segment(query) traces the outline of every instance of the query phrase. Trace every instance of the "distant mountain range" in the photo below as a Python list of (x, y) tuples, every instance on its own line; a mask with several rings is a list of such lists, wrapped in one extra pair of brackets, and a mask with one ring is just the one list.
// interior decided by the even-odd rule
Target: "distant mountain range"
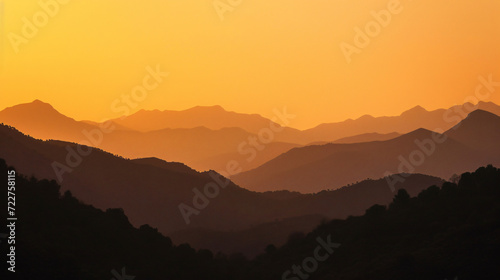
[(245, 114), (227, 111), (220, 106), (198, 106), (186, 110), (180, 111), (164, 110), (166, 111), (154, 110), (141, 110), (129, 116), (110, 120), (129, 129), (143, 132), (161, 130), (166, 128), (175, 129), (181, 128), (188, 129), (202, 126), (212, 130), (218, 130), (230, 127), (238, 127), (248, 132), (255, 134), (265, 127), (269, 127), (271, 121), (274, 126), (281, 127), (281, 125), (257, 114)]
[(395, 132), (383, 134), (374, 132), (376, 133), (366, 133), (358, 135), (347, 137), (341, 138), (332, 142), (325, 142), (327, 141), (310, 143), (309, 145), (321, 145), (331, 143), (361, 143), (366, 142), (381, 141), (393, 139), (401, 135), (401, 134)]
[[(408, 133), (417, 129), (422, 128), (433, 131), (443, 132), (451, 128), (473, 111), (479, 109), (500, 115), (500, 107), (494, 103), (490, 102), (480, 102), (475, 105), (468, 103), (454, 106), (447, 109), (440, 109), (428, 111), (420, 106), (417, 106), (409, 110), (404, 112), (399, 116), (393, 116), (375, 117), (368, 115), (363, 116), (355, 120), (350, 119), (342, 122), (321, 124), (313, 128), (303, 131), (310, 142), (319, 141), (324, 141), (331, 142), (341, 138), (353, 136), (366, 133), (376, 133), (385, 134), (395, 132), (401, 134)], [(319, 139), (313, 141), (310, 139)]]
[(234, 182), (248, 189), (256, 191), (279, 190), (283, 189), (302, 192), (315, 192), (329, 188), (334, 189), (347, 184), (369, 178), (379, 178), (388, 173), (415, 172), (449, 179), (453, 174), (473, 170), (480, 166), (488, 164), (500, 165), (500, 116), (481, 110), (477, 110), (469, 114), (467, 118), (441, 135), (422, 128), (390, 140), (350, 144), (333, 144), (317, 145), (295, 148), (283, 154), (255, 169), (230, 177)]
[[(59, 113), (49, 104), (37, 101), (8, 108), (0, 112), (0, 121), (11, 126), (0, 125), (0, 156), (24, 174), (55, 180), (63, 172), (62, 190), (70, 190), (78, 199), (102, 209), (122, 207), (133, 225), (138, 226), (147, 223), (170, 235), (176, 243), (188, 242), (198, 247), (228, 252), (239, 251), (251, 256), (258, 254), (268, 243), (283, 244), (291, 231), (309, 231), (322, 218), (345, 218), (350, 215), (360, 215), (373, 204), (389, 204), (396, 189), (405, 188), (412, 196), (431, 185), (440, 185), (443, 179), (488, 164), (500, 165), (500, 120), (498, 106), (492, 103), (481, 103), (477, 106), (488, 110), (476, 110), (466, 116), (458, 111), (472, 108), (470, 104), (429, 112), (422, 108), (415, 108), (397, 117), (374, 118), (369, 116), (334, 124), (326, 124), (304, 131), (288, 128), (276, 134), (273, 142), (263, 145), (263, 149), (255, 149), (255, 160), (247, 161), (248, 154), (239, 153), (238, 148), (243, 142), (250, 148), (249, 137), (256, 139), (262, 126), (280, 126), (258, 115), (248, 115), (225, 111), (220, 107), (199, 107), (180, 112), (141, 111), (127, 118), (110, 120), (115, 129), (107, 130), (105, 124), (74, 120)], [(214, 182), (225, 186), (216, 197), (208, 200), (207, 206), (190, 216), (188, 225), (179, 208), (181, 204), (193, 206), (194, 200), (200, 203), (200, 196), (195, 197), (195, 192)], [(213, 172), (199, 172), (192, 169), (225, 171), (232, 160), (240, 163), (243, 172), (231, 177), (232, 182)], [(418, 128), (406, 133), (409, 128), (419, 126), (442, 130), (442, 135), (425, 128)], [(90, 147), (74, 143), (87, 144), (98, 147), (89, 152)], [(210, 121), (212, 112), (216, 121)], [(252, 240), (243, 244), (241, 240)]]
[[(264, 232), (263, 228), (272, 228), (273, 223), (282, 223), (284, 219), (294, 219), (306, 216), (315, 216), (329, 218), (344, 218), (350, 215), (361, 214), (368, 207), (376, 203), (385, 205), (391, 201), (393, 194), (387, 185), (386, 179), (367, 181), (335, 191), (326, 191), (313, 195), (282, 192), (278, 194), (253, 192), (241, 188), (214, 173), (205, 172), (201, 173), (179, 163), (171, 163), (152, 158), (130, 160), (119, 157), (95, 148), (88, 154), (88, 147), (60, 141), (44, 141), (34, 139), (4, 125), (0, 125), (0, 158), (4, 158), (8, 164), (16, 167), (20, 173), (39, 178), (57, 179), (54, 162), (67, 166), (56, 170), (64, 170), (62, 185), (63, 191), (70, 190), (75, 197), (100, 209), (115, 208), (123, 208), (133, 225), (137, 226), (147, 223), (165, 233), (172, 233), (175, 241), (192, 241), (196, 244), (203, 245), (202, 233), (208, 230), (219, 236), (223, 236), (226, 231), (241, 231), (242, 235), (252, 232)], [(226, 185), (215, 198), (209, 200), (209, 204), (199, 214), (190, 216), (190, 224), (187, 225), (179, 209), (181, 203), (194, 207), (193, 200), (195, 196), (194, 189), (202, 191), (207, 184), (216, 182)], [(440, 179), (430, 176), (414, 174), (398, 187), (407, 189), (411, 194), (415, 194), (427, 186), (441, 183)], [(270, 242), (284, 241), (289, 233), (282, 231), (271, 235), (260, 235), (255, 242), (264, 246)], [(228, 248), (219, 238), (220, 242), (211, 242), (205, 246), (215, 250)], [(293, 229), (307, 231), (312, 224), (302, 222)], [(247, 248), (246, 254), (256, 253), (255, 248)], [(235, 235), (231, 242), (237, 242), (241, 236)], [(189, 230), (190, 235), (174, 233)], [(85, 151), (85, 155), (78, 156), (78, 151)]]
[[(340, 122), (321, 124), (315, 127), (301, 131), (290, 127), (284, 127), (282, 131), (275, 134), (275, 141), (305, 145), (315, 142), (336, 142), (349, 143), (364, 142), (390, 139), (400, 134), (408, 133), (419, 128), (423, 128), (433, 131), (437, 129), (446, 130), (454, 126), (474, 110), (479, 109), (488, 111), (500, 116), (500, 106), (490, 102), (480, 102), (476, 105), (469, 103), (454, 106), (447, 109), (440, 109), (428, 111), (419, 105), (397, 116), (374, 117), (369, 115), (365, 115), (355, 120), (350, 119)], [(202, 126), (214, 130), (231, 127), (237, 127), (251, 133), (256, 134), (262, 129), (270, 126), (283, 127), (279, 124), (256, 114), (244, 114), (226, 111), (220, 106), (203, 107), (199, 106), (183, 111), (142, 110), (123, 118), (112, 119), (113, 122), (130, 129), (144, 132), (164, 129), (191, 128)]]
[[(410, 132), (419, 128), (424, 128), (433, 131), (437, 129), (447, 130), (456, 124), (474, 110), (479, 109), (487, 111), (500, 115), (500, 106), (490, 102), (480, 102), (476, 105), (469, 103), (454, 106), (447, 109), (428, 111), (421, 106), (417, 106), (403, 113), (399, 116), (377, 117), (366, 115), (354, 120), (350, 119), (341, 122), (321, 124), (313, 128), (302, 131), (287, 127), (281, 132), (276, 134), (276, 141), (305, 145), (314, 142), (324, 141), (331, 142), (343, 139), (343, 143), (355, 143), (350, 141), (364, 142), (389, 139), (395, 133), (401, 134)], [(270, 126), (283, 127), (279, 124), (256, 114), (244, 114), (226, 111), (220, 106), (203, 107), (199, 106), (184, 111), (156, 110), (149, 111), (143, 110), (129, 116), (110, 120), (129, 129), (145, 132), (169, 128), (173, 129), (182, 128), (195, 128), (201, 126), (214, 130), (231, 127), (239, 127), (250, 133), (256, 134), (262, 129)], [(386, 134), (387, 138), (378, 139), (376, 134)], [(354, 136), (353, 140), (348, 139)], [(359, 136), (364, 134), (365, 137)]]
[[(182, 162), (198, 170), (204, 171), (212, 169), (221, 172), (226, 171), (228, 162), (237, 161), (242, 171), (254, 168), (288, 150), (299, 145), (291, 143), (273, 142), (265, 145), (265, 149), (258, 150), (249, 142), (250, 137), (255, 138), (258, 136), (239, 127), (224, 126), (224, 123), (216, 130), (202, 126), (210, 117), (198, 118), (199, 124), (189, 128), (170, 127), (166, 125), (163, 129), (144, 132), (125, 127), (120, 123), (130, 124), (126, 121), (114, 120), (107, 126), (86, 121), (77, 121), (61, 114), (49, 104), (37, 100), (30, 103), (7, 108), (0, 112), (0, 122), (15, 127), (19, 130), (35, 138), (44, 140), (51, 139), (91, 145), (128, 158), (156, 157), (169, 161)], [(244, 115), (240, 118), (232, 117), (228, 119), (242, 120), (249, 119), (247, 122), (243, 121), (242, 126), (246, 128), (253, 126), (244, 123), (251, 123), (256, 119), (254, 126), (258, 126), (264, 123), (269, 127), (270, 121), (256, 115)], [(220, 110), (214, 107), (189, 110), (180, 115), (213, 111), (216, 116)], [(145, 121), (146, 126), (160, 122), (151, 120)], [(227, 112), (229, 117), (236, 113)], [(129, 117), (135, 119), (135, 115)], [(247, 160), (252, 156), (252, 160)]]
[[(211, 170), (226, 172), (230, 163), (237, 162), (239, 172), (251, 170), (294, 148), (308, 144), (341, 143), (355, 143), (387, 140), (420, 128), (431, 130), (439, 129), (446, 130), (457, 124), (474, 108), (479, 108), (500, 115), (500, 106), (490, 102), (481, 102), (475, 106), (468, 103), (446, 109), (430, 111), (417, 107), (405, 112), (400, 116), (375, 118), (367, 115), (355, 120), (326, 124), (302, 131), (284, 126), (256, 114), (243, 114), (225, 111), (221, 106), (197, 107), (182, 111), (148, 111), (142, 110), (132, 115), (111, 120), (108, 125), (87, 121), (77, 121), (61, 114), (49, 104), (37, 100), (31, 103), (17, 105), (0, 111), (0, 122), (15, 127), (22, 132), (39, 139), (53, 139), (91, 145), (128, 158), (156, 157), (168, 161), (182, 162), (200, 171)], [(259, 143), (258, 132), (271, 126), (283, 129), (275, 134), (271, 143)], [(253, 144), (250, 139), (258, 142)], [(110, 125), (115, 129), (109, 130)]]

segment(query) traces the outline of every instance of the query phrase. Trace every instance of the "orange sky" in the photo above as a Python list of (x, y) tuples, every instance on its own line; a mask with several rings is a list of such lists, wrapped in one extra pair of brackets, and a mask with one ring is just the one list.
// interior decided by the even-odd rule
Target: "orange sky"
[[(474, 93), (478, 75), (491, 75), (500, 82), (500, 1), (492, 0), (400, 1), (400, 12), (392, 15), (391, 21), (347, 62), (339, 44), (343, 42), (354, 45), (355, 27), (364, 28), (373, 18), (369, 11), (379, 11), (395, 4), (386, 0), (357, 1), (353, 0), (244, 0), (223, 15), (224, 21), (219, 17), (211, 0), (141, 0), (63, 0), (47, 19), (47, 23), (19, 44), (19, 37), (23, 36), (24, 16), (32, 23), (34, 14), (43, 23), (43, 9), (35, 0), (4, 0), (0, 23), (3, 45), (0, 54), (3, 65), (0, 71), (0, 108), (39, 99), (52, 104), (64, 114), (80, 119), (100, 120), (119, 116), (110, 106), (120, 95), (130, 95), (132, 88), (141, 84), (147, 74), (146, 67), (160, 65), (161, 70), (171, 73), (133, 109), (184, 109), (198, 105), (221, 105), (228, 110), (272, 116), (274, 108), (288, 107), (288, 111), (297, 116), (291, 125), (300, 128), (308, 128), (322, 122), (338, 121), (363, 115), (395, 115), (418, 104), (431, 109), (462, 103), (466, 97)], [(489, 100), (500, 104), (500, 89)], [(17, 37), (18, 53), (12, 43)], [(225, 3), (238, 1), (220, 0)], [(41, 0), (48, 3), (57, 0)]]

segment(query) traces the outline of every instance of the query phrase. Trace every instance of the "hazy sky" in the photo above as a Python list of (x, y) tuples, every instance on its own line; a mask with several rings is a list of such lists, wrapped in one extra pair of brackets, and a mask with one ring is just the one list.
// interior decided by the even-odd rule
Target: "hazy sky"
[[(111, 104), (123, 95), (130, 96), (133, 88), (142, 84), (147, 74), (147, 66), (171, 73), (133, 109), (184, 109), (198, 105), (222, 105), (227, 110), (271, 116), (274, 108), (288, 107), (288, 112), (298, 115), (291, 125), (300, 128), (311, 127), (322, 122), (338, 121), (363, 115), (395, 115), (416, 105), (431, 109), (462, 103), (466, 97), (473, 94), (480, 75), (493, 75), (494, 80), (500, 81), (500, 1), (494, 0), (411, 0), (399, 1), (375, 0), (367, 1), (339, 0), (221, 0), (222, 21), (211, 0), (74, 0), (70, 1), (40, 0), (44, 3), (58, 3), (44, 8), (32, 0), (0, 0), (1, 26), (3, 48), (0, 54), (3, 64), (0, 74), (0, 108), (39, 99), (52, 104), (63, 113), (78, 119), (100, 120), (118, 116), (119, 112), (111, 109)], [(359, 39), (357, 52), (352, 54), (350, 64), (340, 47), (342, 42), (356, 47), (355, 28), (365, 29), (367, 23), (372, 36), (368, 42)], [(393, 12), (386, 26), (374, 25), (372, 11), (389, 10)], [(500, 86), (489, 100), (500, 103)], [(232, 4), (231, 11), (224, 11), (224, 5)]]

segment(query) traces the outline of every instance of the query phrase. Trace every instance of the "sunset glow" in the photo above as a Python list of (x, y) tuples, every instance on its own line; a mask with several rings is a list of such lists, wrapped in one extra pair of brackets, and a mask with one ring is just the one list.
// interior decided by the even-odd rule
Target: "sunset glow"
[[(469, 1), (368, 1), (267, 1), (244, 1), (219, 16), (212, 1), (182, 1), (160, 0), (130, 1), (107, 0), (59, 1), (43, 0), (39, 3), (57, 3), (57, 8), (49, 5), (44, 8), (36, 1), (5, 0), (3, 4), (3, 65), (0, 75), (0, 108), (39, 99), (51, 104), (62, 113), (80, 120), (85, 119), (97, 121), (121, 115), (110, 108), (113, 101), (131, 93), (132, 88), (140, 84), (147, 73), (146, 67), (159, 67), (170, 75), (131, 111), (146, 109), (185, 109), (199, 105), (221, 105), (227, 110), (271, 116), (274, 108), (285, 106), (298, 117), (290, 125), (299, 128), (309, 128), (323, 122), (357, 118), (364, 114), (381, 115), (396, 115), (418, 104), (429, 110), (460, 104), (473, 93), (480, 75), (500, 80), (500, 17), (500, 2), (491, 0)], [(355, 45), (355, 27), (363, 30), (374, 18), (372, 11), (378, 12), (396, 3), (402, 9), (391, 18), (359, 53), (353, 53), (349, 64), (340, 47), (342, 42)], [(44, 23), (40, 13), (50, 14), (46, 24), (37, 27), (36, 23)], [(486, 101), (500, 102), (500, 95), (496, 94)], [(25, 19), (37, 30), (29, 30)], [(22, 34), (27, 30), (30, 38)]]

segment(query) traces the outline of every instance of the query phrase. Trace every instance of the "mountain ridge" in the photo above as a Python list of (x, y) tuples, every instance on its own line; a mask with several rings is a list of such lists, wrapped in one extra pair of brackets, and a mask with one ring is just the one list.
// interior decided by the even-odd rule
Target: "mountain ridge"
[[(354, 181), (358, 181), (367, 178), (380, 178), (389, 173), (401, 173), (405, 171), (426, 174), (442, 178), (450, 178), (453, 174), (473, 170), (478, 167), (488, 164), (500, 165), (500, 148), (499, 144), (500, 117), (491, 113), (486, 113), (492, 121), (488, 123), (477, 117), (485, 114), (479, 112), (471, 113), (468, 119), (462, 120), (462, 124), (457, 131), (461, 133), (461, 138), (451, 132), (440, 134), (424, 128), (420, 128), (392, 139), (382, 141), (348, 144), (331, 143), (320, 145), (297, 147), (269, 161), (254, 169), (237, 174), (231, 177), (234, 182), (245, 188), (258, 191), (283, 189), (305, 193), (315, 192), (322, 189), (339, 187)], [(465, 125), (472, 120), (476, 120), (472, 125)], [(482, 132), (474, 133), (470, 132), (478, 129)], [(468, 131), (462, 131), (468, 127)]]
[[(31, 176), (53, 180), (58, 179), (52, 166), (55, 162), (66, 165), (71, 168), (71, 172), (65, 172), (61, 183), (63, 192), (69, 190), (76, 198), (99, 209), (116, 208), (123, 208), (131, 223), (136, 226), (148, 224), (166, 234), (192, 228), (199, 228), (224, 232), (245, 230), (261, 224), (270, 223), (277, 220), (312, 215), (320, 215), (329, 218), (344, 217), (361, 212), (374, 203), (388, 203), (393, 196), (384, 179), (362, 183), (372, 193), (365, 197), (357, 195), (359, 187), (354, 187), (338, 192), (325, 192), (314, 195), (292, 195), (285, 199), (275, 199), (272, 195), (249, 191), (238, 186), (211, 172), (198, 172), (180, 163), (170, 163), (156, 159), (126, 159), (98, 149), (93, 150), (75, 165), (67, 162), (69, 151), (88, 150), (84, 146), (58, 141), (41, 141), (25, 135), (11, 127), (0, 125), (0, 156), (22, 173)], [(190, 224), (186, 224), (183, 216), (179, 210), (179, 205), (184, 204), (194, 207), (195, 188), (203, 193), (205, 185), (215, 182), (227, 182), (227, 187), (221, 188), (218, 196), (209, 200), (206, 208), (200, 210), (199, 215), (190, 216)], [(425, 175), (412, 175), (399, 187), (406, 188), (411, 193), (417, 191), (423, 186), (439, 183), (440, 179)], [(289, 233), (273, 237), (285, 240)], [(264, 238), (259, 241), (264, 247), (269, 240)], [(355, 199), (356, 203), (348, 202), (347, 196)], [(74, 152), (70, 162), (74, 162), (76, 156)]]

